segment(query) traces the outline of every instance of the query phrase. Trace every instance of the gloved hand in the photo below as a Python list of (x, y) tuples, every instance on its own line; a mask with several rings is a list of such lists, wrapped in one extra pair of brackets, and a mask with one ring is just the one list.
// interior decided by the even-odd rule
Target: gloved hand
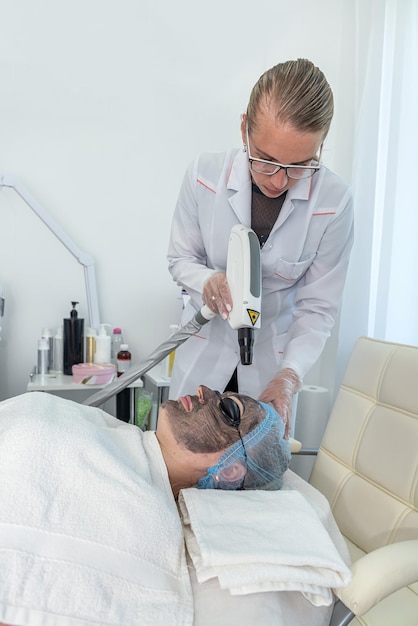
[(232, 300), (226, 276), (223, 272), (215, 272), (205, 283), (203, 287), (202, 298), (205, 304), (214, 312), (221, 315), (223, 319), (227, 319), (229, 314), (232, 309)]
[(292, 410), (292, 401), (293, 395), (302, 387), (302, 382), (294, 370), (289, 367), (280, 371), (275, 378), (270, 381), (260, 396), (259, 400), (266, 403), (272, 403), (282, 419), (285, 425), (285, 439), (289, 439)]

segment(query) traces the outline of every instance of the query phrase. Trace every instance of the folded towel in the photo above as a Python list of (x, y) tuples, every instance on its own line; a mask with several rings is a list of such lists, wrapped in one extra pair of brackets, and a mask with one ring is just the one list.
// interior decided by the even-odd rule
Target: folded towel
[(272, 492), (260, 491), (247, 491), (223, 492), (211, 490), (186, 489), (180, 493), (179, 506), (182, 515), (186, 545), (196, 571), (197, 580), (201, 583), (217, 576), (221, 589), (229, 589), (231, 594), (246, 594), (264, 591), (300, 591), (314, 606), (326, 606), (332, 603), (332, 588), (344, 587), (351, 579), (351, 573), (314, 509), (298, 491), (286, 490)]

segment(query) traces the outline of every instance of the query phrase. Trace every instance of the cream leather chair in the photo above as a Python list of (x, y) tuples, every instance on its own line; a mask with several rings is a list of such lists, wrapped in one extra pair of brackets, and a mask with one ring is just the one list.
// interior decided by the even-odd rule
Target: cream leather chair
[[(330, 503), (336, 520), (348, 544), (352, 559), (353, 579), (349, 586), (338, 593), (340, 600), (352, 612), (350, 617), (336, 618), (331, 623), (355, 626), (418, 626), (418, 348), (361, 337), (354, 348), (319, 450), (309, 482), (322, 492)], [(344, 606), (338, 605), (335, 614), (342, 608), (344, 613)]]

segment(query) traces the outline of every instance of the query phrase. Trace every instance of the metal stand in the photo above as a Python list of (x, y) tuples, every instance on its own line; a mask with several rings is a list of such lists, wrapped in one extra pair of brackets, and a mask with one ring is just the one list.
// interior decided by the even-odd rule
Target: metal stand
[(350, 611), (341, 601), (342, 600), (337, 599), (335, 603), (329, 626), (347, 626), (356, 615)]

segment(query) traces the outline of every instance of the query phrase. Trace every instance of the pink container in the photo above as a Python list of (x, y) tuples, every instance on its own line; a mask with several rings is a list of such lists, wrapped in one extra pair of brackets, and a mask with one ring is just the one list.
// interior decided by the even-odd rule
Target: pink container
[(89, 385), (103, 385), (112, 382), (115, 376), (115, 365), (112, 364), (82, 363), (81, 364), (73, 365), (72, 368), (73, 382), (75, 383)]

